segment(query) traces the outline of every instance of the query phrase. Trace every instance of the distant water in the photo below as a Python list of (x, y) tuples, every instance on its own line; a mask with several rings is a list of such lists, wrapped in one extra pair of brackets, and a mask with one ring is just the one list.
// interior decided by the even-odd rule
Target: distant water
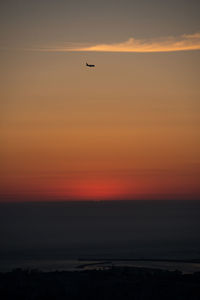
[(131, 264), (150, 267), (154, 266), (181, 269), (188, 268), (195, 271), (200, 269), (195, 260), (200, 260), (200, 201), (182, 201), (126, 201), (92, 202), (22, 203), (0, 204), (0, 271), (6, 271), (18, 267), (35, 267), (46, 270), (59, 269), (72, 269), (80, 263), (79, 258), (91, 261), (95, 259), (149, 259), (194, 261), (187, 264), (179, 262), (177, 267), (176, 262), (136, 262)]

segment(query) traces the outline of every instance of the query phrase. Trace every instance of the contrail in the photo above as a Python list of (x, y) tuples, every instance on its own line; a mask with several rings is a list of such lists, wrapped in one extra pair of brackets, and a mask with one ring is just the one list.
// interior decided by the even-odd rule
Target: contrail
[(106, 44), (108, 43), (102, 44), (97, 44), (89, 45), (85, 46), (84, 44), (80, 45), (81, 44), (71, 44), (67, 46), (44, 48), (35, 49), (36, 51), (63, 52), (124, 52), (143, 53), (166, 52), (189, 51), (196, 50), (200, 50), (200, 32), (193, 34), (184, 34), (176, 37), (172, 36), (159, 38), (155, 39), (136, 39), (132, 37), (126, 41), (118, 43)]

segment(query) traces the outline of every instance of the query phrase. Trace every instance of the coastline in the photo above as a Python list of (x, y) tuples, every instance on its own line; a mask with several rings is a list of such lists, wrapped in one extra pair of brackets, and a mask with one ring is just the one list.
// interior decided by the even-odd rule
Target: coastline
[(183, 260), (173, 259), (169, 259), (137, 258), (110, 258), (106, 257), (96, 258), (89, 258), (67, 259), (45, 259), (39, 259), (28, 257), (22, 261), (13, 259), (0, 259), (0, 272), (5, 273), (10, 272), (14, 269), (38, 269), (45, 272), (64, 271), (78, 271), (108, 269), (115, 267), (123, 268), (124, 267), (136, 268), (155, 269), (160, 269), (168, 271), (174, 271), (178, 270), (184, 274), (191, 274), (195, 272), (200, 272), (200, 259), (187, 259)]
[(195, 300), (200, 298), (200, 272), (189, 274), (183, 274), (179, 271), (172, 272), (158, 269), (125, 267), (113, 267), (106, 270), (83, 270), (82, 272), (76, 271), (72, 272), (66, 271), (43, 272), (38, 270), (28, 270), (18, 269), (5, 273), (0, 273), (0, 297), (7, 300), (14, 299), (26, 300), (47, 299), (54, 299), (58, 300), (67, 299), (133, 299), (151, 300), (164, 299), (178, 299), (187, 300), (185, 299)]

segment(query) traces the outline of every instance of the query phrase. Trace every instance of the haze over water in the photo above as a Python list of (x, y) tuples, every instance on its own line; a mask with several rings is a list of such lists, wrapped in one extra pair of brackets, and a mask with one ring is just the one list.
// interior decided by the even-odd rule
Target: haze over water
[(199, 238), (200, 220), (200, 201), (129, 201), (107, 202), (103, 202), (28, 203), (8, 204), (0, 204), (0, 216), (1, 258), (2, 268), (7, 269), (18, 266), (41, 266), (48, 261), (49, 265), (55, 265), (55, 262), (60, 262), (60, 268), (65, 268), (61, 261), (70, 260), (75, 260), (79, 258), (90, 259), (125, 259), (129, 258), (136, 259), (150, 259), (189, 260), (200, 259), (200, 242)]

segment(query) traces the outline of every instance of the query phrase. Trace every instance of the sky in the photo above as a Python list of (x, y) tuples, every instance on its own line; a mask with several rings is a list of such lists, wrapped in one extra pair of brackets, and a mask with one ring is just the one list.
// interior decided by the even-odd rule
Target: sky
[[(81, 200), (88, 200), (181, 199), (200, 199), (200, 55), (200, 0), (194, 0), (139, 0), (108, 1), (34, 0), (1, 0), (0, 5), (0, 138), (1, 142), (0, 155), (1, 164), (0, 173), (0, 201)], [(97, 65), (95, 68), (86, 68), (85, 62)]]

